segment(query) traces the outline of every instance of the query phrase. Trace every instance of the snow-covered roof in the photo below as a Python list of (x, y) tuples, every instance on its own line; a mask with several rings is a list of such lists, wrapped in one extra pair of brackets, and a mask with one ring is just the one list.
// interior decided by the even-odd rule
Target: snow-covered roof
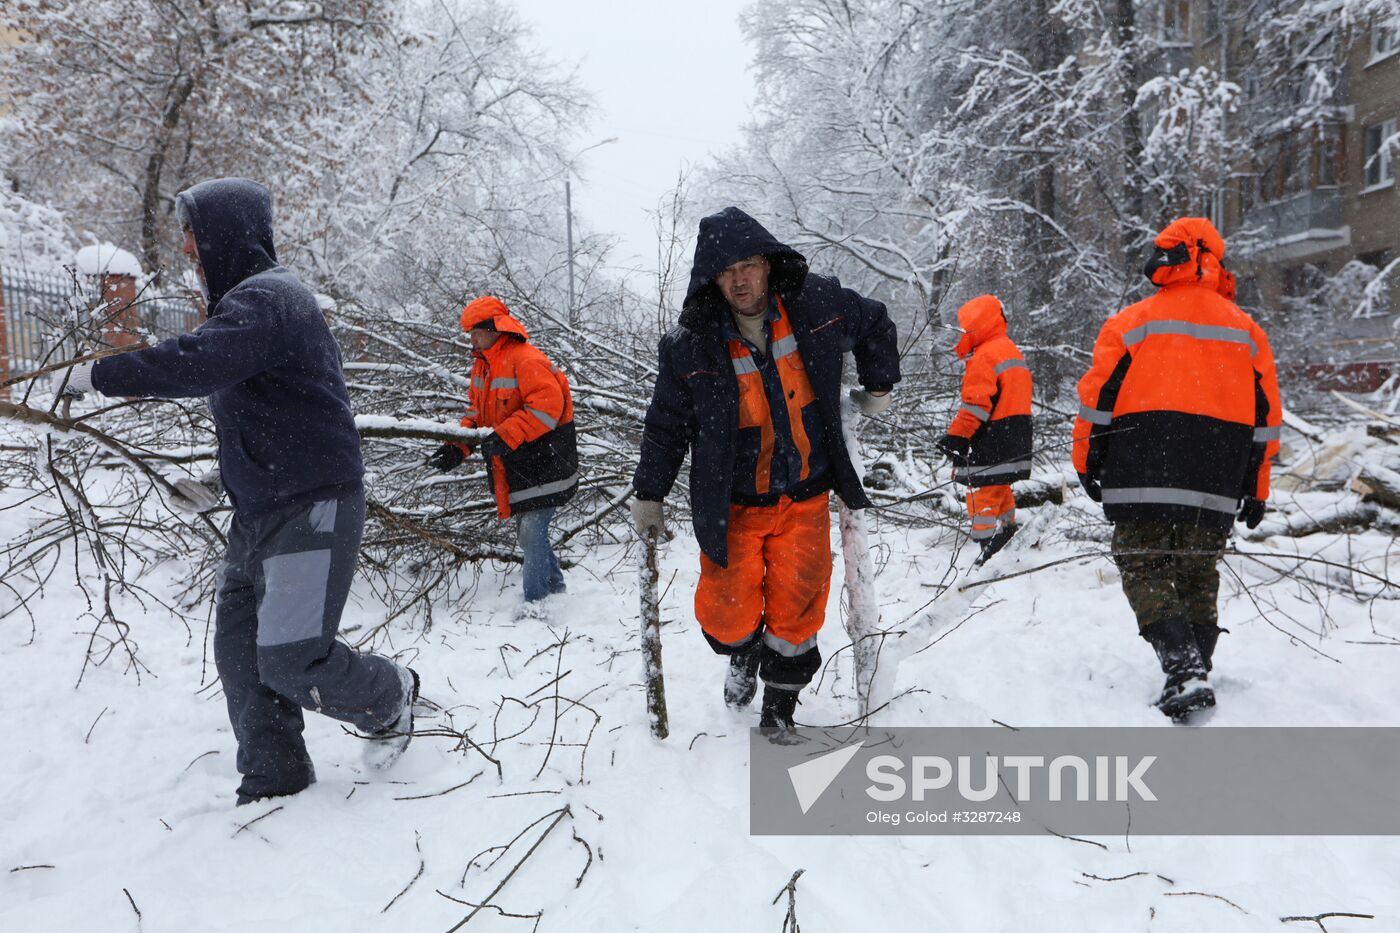
[(82, 275), (122, 275), (138, 277), (142, 275), (141, 265), (134, 255), (109, 243), (104, 243), (96, 245), (83, 247), (76, 252), (75, 261), (78, 273)]

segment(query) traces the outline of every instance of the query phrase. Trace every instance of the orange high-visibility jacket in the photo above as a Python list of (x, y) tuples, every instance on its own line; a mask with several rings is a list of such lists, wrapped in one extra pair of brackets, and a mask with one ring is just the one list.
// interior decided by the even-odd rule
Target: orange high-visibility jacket
[(1108, 319), (1096, 339), (1091, 367), (1078, 384), (1081, 407), (1073, 431), (1073, 462), (1076, 470), (1099, 481), (1106, 518), (1184, 523), (1228, 529), (1242, 497), (1268, 498), (1271, 459), (1278, 451), (1282, 411), (1272, 353), (1262, 328), (1218, 291), (1224, 242), (1207, 219), (1188, 218), (1171, 223), (1155, 240), (1158, 251), (1145, 270), (1159, 291)]
[[(778, 373), (787, 416), (786, 429), (800, 460), (799, 472), (784, 493), (794, 498), (807, 498), (812, 493), (802, 485), (809, 480), (827, 482), (810, 476), (813, 447), (807, 428), (808, 419), (818, 413), (806, 410), (817, 401), (793, 335), (790, 318), (780, 297), (776, 301), (777, 319), (772, 322), (770, 352)], [(756, 497), (769, 496), (774, 449), (777, 439), (772, 410), (760, 367), (743, 340), (736, 337), (728, 341), (728, 351), (739, 388), (739, 430), (758, 429), (758, 444), (755, 453), (752, 487)], [(747, 462), (741, 457), (736, 468), (747, 469)], [(736, 497), (734, 501), (746, 501)]]
[(489, 319), (503, 336), (485, 351), (475, 352), (468, 395), (469, 407), (460, 424), (465, 427), (493, 428), (506, 450), (498, 455), (489, 455), (492, 484), (501, 519), (522, 512), (561, 504), (571, 498), (578, 484), (578, 463), (571, 393), (567, 379), (538, 348), (529, 343), (527, 331), (498, 298), (488, 296), (472, 301), (463, 312), (460, 322), (464, 332)]
[(1018, 348), (1007, 335), (1007, 327), (1001, 302), (990, 294), (971, 300), (958, 310), (958, 323), (964, 333), (955, 350), (966, 362), (961, 391), (961, 406), (947, 433), (971, 439), (966, 467), (955, 467), (955, 479), (972, 486), (1002, 485), (1030, 477), (1033, 439), (1031, 415), (1032, 375)]

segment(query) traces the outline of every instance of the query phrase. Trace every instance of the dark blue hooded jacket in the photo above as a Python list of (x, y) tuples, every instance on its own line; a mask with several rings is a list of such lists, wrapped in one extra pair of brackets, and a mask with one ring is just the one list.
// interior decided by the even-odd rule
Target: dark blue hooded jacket
[(847, 506), (860, 509), (870, 505), (845, 446), (840, 414), (844, 352), (853, 352), (859, 383), (869, 390), (887, 390), (900, 380), (896, 330), (883, 304), (842, 287), (836, 278), (809, 273), (805, 257), (778, 241), (757, 221), (735, 206), (701, 219), (690, 283), (679, 322), (660, 342), (658, 377), (645, 422), (640, 460), (633, 483), (639, 499), (662, 501), (674, 483), (688, 449), (691, 453), (690, 490), (693, 526), (702, 551), (719, 565), (727, 567), (727, 530), (739, 429), (739, 392), (721, 323), (730, 310), (714, 279), (725, 268), (752, 255), (765, 255), (770, 263), (769, 285), (783, 299), (822, 420), (822, 442), (832, 470), (832, 484)]
[(359, 440), (341, 368), (340, 353), (311, 291), (276, 261), (270, 192), (261, 185), (244, 179), (220, 179), (200, 183), (177, 196), (178, 214), (193, 229), (205, 278), (209, 318), (195, 330), (153, 347), (99, 360), (93, 370), (93, 386), (104, 395), (172, 398), (206, 396), (218, 431), (221, 477), (239, 517), (250, 518), (299, 502), (340, 497), (360, 490), (363, 471)]

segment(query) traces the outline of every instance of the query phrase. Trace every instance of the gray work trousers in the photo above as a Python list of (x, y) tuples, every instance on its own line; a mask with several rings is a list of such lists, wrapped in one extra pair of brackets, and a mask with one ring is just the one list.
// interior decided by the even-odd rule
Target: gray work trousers
[(357, 561), (365, 514), (363, 492), (346, 497), (292, 505), (246, 522), (235, 515), (228, 532), (227, 554), (217, 580), (214, 652), (237, 745), (237, 768), (242, 776), (239, 800), (298, 792), (314, 781), (314, 770), (303, 739), (303, 708), (323, 713), (363, 731), (377, 731), (396, 721), (403, 707), (403, 688), (396, 664), (386, 658), (357, 652), (335, 639)]

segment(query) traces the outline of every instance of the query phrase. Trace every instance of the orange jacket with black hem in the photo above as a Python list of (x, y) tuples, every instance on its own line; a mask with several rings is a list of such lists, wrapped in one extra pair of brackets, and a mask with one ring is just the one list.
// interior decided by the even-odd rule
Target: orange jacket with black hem
[(1073, 432), (1074, 468), (1100, 485), (1107, 519), (1191, 524), (1227, 530), (1243, 498), (1268, 498), (1271, 459), (1278, 451), (1282, 410), (1272, 352), (1262, 328), (1219, 292), (1225, 242), (1207, 219), (1187, 218), (1173, 222), (1155, 240), (1156, 251), (1144, 271), (1160, 291), (1112, 316), (1097, 335), (1091, 367), (1077, 385), (1081, 406)]
[[(506, 519), (517, 513), (560, 505), (572, 498), (578, 484), (577, 445), (570, 388), (566, 378), (539, 349), (528, 342), (528, 332), (499, 299), (489, 296), (476, 299), (464, 309), (460, 322), (464, 332), (489, 319), (501, 336), (490, 348), (475, 352), (468, 395), (469, 407), (460, 424), (467, 428), (492, 428), (499, 442), (482, 444), (500, 517)], [(469, 455), (468, 446), (459, 445)]]
[(954, 352), (966, 361), (961, 390), (961, 406), (948, 429), (948, 434), (971, 440), (966, 462), (955, 465), (954, 479), (974, 487), (1007, 484), (1030, 477), (1033, 442), (1031, 403), (1033, 387), (1031, 373), (1016, 344), (1009, 338), (1002, 303), (993, 295), (984, 295), (965, 303), (957, 313), (963, 334)]

